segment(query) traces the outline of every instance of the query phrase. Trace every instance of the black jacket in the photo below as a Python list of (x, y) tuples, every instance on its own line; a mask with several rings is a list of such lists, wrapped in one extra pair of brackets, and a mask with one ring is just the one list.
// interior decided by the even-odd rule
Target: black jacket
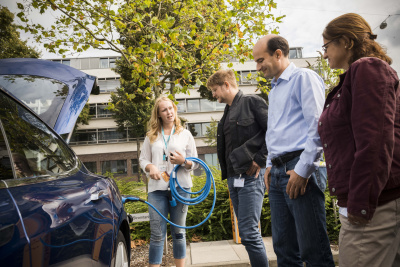
[[(218, 124), (217, 137), (217, 152), (219, 161), (221, 168), (222, 179), (228, 178), (227, 173), (226, 156), (229, 156), (235, 174), (241, 174), (247, 171), (254, 160), (263, 169), (266, 165), (266, 158), (268, 154), (265, 141), (265, 134), (267, 129), (268, 113), (268, 107), (266, 103), (261, 97), (253, 95), (244, 95), (240, 89), (233, 101), (231, 106), (226, 105), (223, 116)], [(223, 130), (224, 123), (229, 108), (229, 122), (232, 144), (232, 153), (229, 155), (225, 155), (225, 138)]]

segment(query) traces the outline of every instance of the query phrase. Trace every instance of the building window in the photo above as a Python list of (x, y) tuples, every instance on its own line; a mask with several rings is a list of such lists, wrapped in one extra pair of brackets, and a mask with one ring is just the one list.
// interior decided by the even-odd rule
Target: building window
[(98, 82), (97, 83), (100, 89), (100, 93), (104, 93), (109, 92), (116, 91), (117, 88), (120, 87), (120, 78), (118, 77), (114, 77), (112, 78), (98, 78)]
[(106, 143), (125, 142), (127, 141), (127, 133), (126, 129), (124, 132), (117, 131), (117, 129), (98, 129), (98, 143)]
[(108, 105), (106, 104), (97, 104), (97, 118), (110, 117), (112, 116), (112, 112), (108, 109)]
[(108, 58), (100, 58), (100, 68), (109, 68), (109, 62)]
[(115, 64), (117, 58), (113, 57), (111, 58), (100, 58), (100, 68), (115, 68), (116, 65)]
[(76, 144), (97, 144), (97, 140), (98, 140), (97, 136), (97, 132), (96, 129), (92, 129), (94, 130), (83, 130), (75, 131), (72, 136), (70, 142), (71, 145)]
[(210, 154), (204, 154), (204, 159), (205, 163), (209, 166), (213, 166), (219, 168), (217, 153), (214, 153)]
[(200, 112), (200, 104), (199, 99), (188, 99), (186, 100), (187, 104), (187, 112)]
[(108, 104), (98, 103), (94, 103), (96, 104), (90, 104), (89, 107), (89, 115), (93, 118), (104, 118), (111, 117), (113, 113), (108, 109)]
[(216, 102), (212, 102), (206, 99), (200, 99), (201, 112), (202, 111), (212, 111), (216, 110)]
[(70, 60), (51, 60), (54, 62), (60, 63), (65, 65), (70, 66)]
[(219, 111), (223, 111), (226, 105), (227, 104), (206, 100), (208, 99), (178, 99), (177, 101), (179, 102), (177, 106), (178, 110), (178, 113), (202, 112)]
[(206, 136), (207, 131), (207, 127), (211, 126), (210, 125), (210, 122), (206, 122), (202, 123), (188, 123), (188, 129), (192, 134), (195, 137), (202, 137)]
[(115, 61), (116, 63), (116, 58), (109, 58), (109, 67), (111, 68), (115, 68), (116, 66)]
[(138, 163), (138, 159), (131, 159), (131, 164), (132, 172), (133, 174), (137, 174), (138, 172), (139, 167), (140, 167)]
[(201, 123), (189, 123), (188, 126), (188, 130), (192, 133), (193, 137), (199, 137), (203, 136), (201, 134)]
[(97, 104), (89, 104), (89, 116), (93, 118), (97, 118), (97, 114), (96, 109)]
[(117, 174), (126, 174), (127, 172), (127, 161), (125, 160), (112, 160), (110, 161), (105, 161), (101, 162), (101, 166), (102, 172), (103, 175), (108, 172), (110, 173)]
[[(257, 75), (257, 71), (253, 70), (252, 71), (248, 70), (246, 71), (237, 71), (238, 77), (239, 77), (239, 81), (238, 84), (241, 85), (246, 85), (257, 84), (255, 77)], [(251, 75), (249, 78), (248, 76), (251, 74)]]
[(83, 162), (83, 163), (88, 170), (93, 173), (96, 173), (97, 171), (97, 166), (96, 162)]
[(207, 128), (210, 127), (210, 123), (202, 123), (202, 136), (206, 136), (207, 132)]
[(70, 145), (84, 145), (88, 144), (111, 143), (115, 143), (126, 142), (136, 140), (136, 138), (130, 138), (128, 141), (128, 127), (123, 132), (117, 131), (117, 128), (109, 128), (107, 129), (101, 129), (79, 130), (74, 132), (72, 136), (70, 141)]
[(296, 47), (294, 48), (290, 48), (289, 53), (289, 58), (291, 59), (302, 58), (302, 48), (300, 47)]
[(185, 99), (180, 99), (182, 100), (177, 100), (178, 102), (177, 106), (178, 112), (179, 113), (185, 113), (186, 111), (186, 103)]
[[(213, 153), (211, 154), (204, 154), (198, 155), (198, 158), (202, 160), (206, 163), (208, 167), (217, 167), (215, 168), (220, 169), (220, 167), (218, 161), (217, 153)], [(198, 168), (194, 170), (194, 175), (199, 176), (203, 175), (205, 173), (203, 168), (201, 167)]]
[(226, 104), (222, 103), (216, 102), (216, 111), (224, 111), (224, 110), (226, 106)]

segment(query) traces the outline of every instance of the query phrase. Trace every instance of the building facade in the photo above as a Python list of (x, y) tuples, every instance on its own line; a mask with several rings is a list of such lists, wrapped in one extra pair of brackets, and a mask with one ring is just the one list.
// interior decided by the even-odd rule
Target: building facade
[[(58, 60), (52, 60), (64, 64), (69, 65), (86, 73), (97, 77), (100, 90), (100, 95), (91, 95), (89, 99), (90, 112), (91, 118), (88, 125), (80, 125), (71, 138), (70, 145), (88, 169), (95, 173), (103, 173), (110, 172), (117, 176), (123, 176), (134, 177), (137, 181), (139, 178), (139, 171), (138, 158), (140, 154), (140, 148), (144, 140), (144, 137), (138, 139), (129, 135), (128, 129), (124, 132), (117, 131), (117, 126), (107, 106), (110, 99), (110, 93), (120, 86), (119, 75), (113, 71), (117, 57), (97, 57), (95, 58), (74, 58)], [(204, 141), (207, 128), (212, 120), (220, 121), (226, 104), (213, 102), (201, 98), (196, 88), (190, 90), (190, 94), (175, 94), (178, 103), (178, 115), (187, 121), (186, 128), (191, 131), (195, 139), (199, 157), (209, 165), (218, 167), (216, 149), (207, 145)], [(239, 89), (246, 94), (257, 94), (257, 81), (246, 79), (249, 73), (256, 74), (256, 65), (254, 61), (249, 61), (242, 64), (238, 62), (233, 62), (233, 67), (239, 75)], [(290, 57), (297, 67), (306, 67), (316, 62), (317, 58), (302, 58), (302, 48), (296, 47), (290, 49)], [(199, 174), (203, 171), (199, 170), (195, 174)], [(228, 63), (224, 63), (224, 69)]]

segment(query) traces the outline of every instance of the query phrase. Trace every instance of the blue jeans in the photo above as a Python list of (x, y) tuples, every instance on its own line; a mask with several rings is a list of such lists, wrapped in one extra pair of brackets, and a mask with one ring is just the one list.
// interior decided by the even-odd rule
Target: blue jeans
[(260, 267), (268, 266), (268, 261), (266, 251), (258, 225), (260, 219), (265, 189), (264, 178), (265, 169), (261, 169), (260, 173), (258, 177), (243, 175), (244, 181), (244, 187), (234, 187), (234, 179), (240, 176), (228, 177), (228, 186), (233, 207), (238, 220), (239, 235), (242, 243), (245, 247), (249, 256), (251, 266)]
[[(149, 264), (161, 264), (163, 254), (164, 242), (167, 230), (167, 223), (153, 208), (149, 207), (150, 227), (151, 232), (149, 254)], [(185, 226), (188, 206), (178, 202), (176, 206), (172, 207), (169, 202), (168, 191), (160, 190), (148, 193), (148, 202), (152, 204), (164, 217), (168, 218), (168, 212), (170, 215), (170, 220), (177, 225)], [(185, 236), (186, 232), (185, 229), (175, 227), (171, 225), (171, 232), (173, 243), (173, 254), (175, 259), (184, 259), (186, 256), (186, 240)], [(186, 198), (190, 198), (190, 194), (184, 192), (178, 186), (177, 190), (180, 195)], [(190, 188), (185, 188), (186, 191), (190, 191)]]
[(324, 173), (325, 169), (313, 173), (308, 182), (305, 195), (300, 195), (295, 199), (290, 199), (286, 191), (286, 187), (290, 176), (285, 173), (289, 170), (293, 170), (300, 157), (296, 158), (279, 167), (272, 166), (271, 171), (271, 182), (269, 196), (271, 211), (272, 237), (274, 250), (277, 256), (278, 266), (283, 267), (287, 266), (292, 267), (296, 266), (303, 267), (303, 261), (308, 266), (335, 266), (332, 255), (326, 225), (325, 202), (324, 192), (326, 185), (326, 176)]

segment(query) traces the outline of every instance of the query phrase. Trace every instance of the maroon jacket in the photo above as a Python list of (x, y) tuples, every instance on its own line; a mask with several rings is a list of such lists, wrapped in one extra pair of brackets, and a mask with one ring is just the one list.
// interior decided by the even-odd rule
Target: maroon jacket
[(328, 95), (319, 123), (319, 132), (324, 150), (327, 167), (330, 193), (337, 196), (339, 206), (348, 208), (349, 213), (369, 219), (373, 217), (376, 207), (395, 199), (400, 198), (400, 100), (399, 79), (395, 71), (385, 62), (379, 59), (369, 57), (360, 59), (351, 64), (348, 70), (340, 76), (340, 83)]

